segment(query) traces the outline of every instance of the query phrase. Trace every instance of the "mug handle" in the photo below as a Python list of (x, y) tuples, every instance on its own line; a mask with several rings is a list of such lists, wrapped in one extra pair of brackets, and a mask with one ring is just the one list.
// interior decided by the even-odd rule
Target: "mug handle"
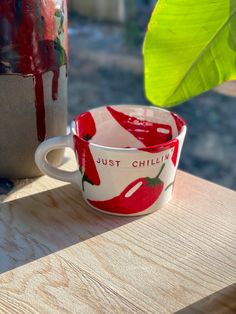
[(39, 145), (35, 153), (35, 160), (36, 164), (41, 172), (55, 179), (67, 182), (73, 183), (78, 185), (79, 183), (79, 170), (71, 172), (62, 170), (61, 170), (57, 168), (50, 165), (47, 159), (47, 157), (48, 153), (54, 150), (60, 149), (68, 147), (74, 150), (73, 138), (71, 134), (69, 134), (69, 135), (51, 138), (45, 141)]

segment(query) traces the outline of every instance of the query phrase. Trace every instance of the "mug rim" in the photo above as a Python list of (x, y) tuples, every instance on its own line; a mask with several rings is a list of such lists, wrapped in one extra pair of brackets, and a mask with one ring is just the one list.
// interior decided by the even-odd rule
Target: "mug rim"
[[(71, 130), (72, 134), (80, 140), (86, 143), (95, 148), (104, 150), (120, 152), (137, 152), (143, 149), (147, 150), (145, 151), (152, 150), (158, 150), (158, 148), (163, 148), (163, 145), (166, 145), (174, 143), (176, 139), (180, 139), (181, 137), (185, 136), (187, 129), (187, 125), (185, 120), (178, 114), (174, 112), (158, 107), (141, 105), (137, 104), (138, 105), (132, 104), (115, 104), (113, 105), (109, 105), (99, 106), (85, 111), (78, 115), (76, 115), (71, 123)], [(75, 128), (75, 117), (77, 117), (86, 112), (90, 112), (95, 111), (99, 109), (104, 109), (108, 107), (106, 106), (117, 107), (128, 107), (126, 106), (133, 107), (138, 107), (146, 109), (148, 108), (154, 110), (166, 112), (170, 114), (171, 113), (172, 113), (180, 119), (183, 124), (182, 128), (178, 135), (170, 140), (163, 143), (158, 144), (150, 146), (138, 148), (124, 148), (107, 146), (93, 143), (88, 140), (86, 140), (78, 135)]]

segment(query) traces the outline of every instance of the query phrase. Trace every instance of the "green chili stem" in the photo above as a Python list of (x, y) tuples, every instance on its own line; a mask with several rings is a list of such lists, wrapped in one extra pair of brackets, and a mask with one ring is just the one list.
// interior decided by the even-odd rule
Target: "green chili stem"
[(165, 189), (166, 192), (170, 187), (174, 185), (174, 181), (168, 185)]

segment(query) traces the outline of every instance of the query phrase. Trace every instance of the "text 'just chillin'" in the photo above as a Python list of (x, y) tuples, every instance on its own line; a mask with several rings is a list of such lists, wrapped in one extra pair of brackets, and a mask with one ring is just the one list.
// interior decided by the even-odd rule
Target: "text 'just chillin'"
[[(170, 154), (165, 154), (165, 155), (158, 157), (150, 159), (142, 160), (135, 160), (131, 162), (131, 166), (135, 168), (145, 167), (152, 166), (162, 163), (167, 160), (170, 159)], [(104, 166), (115, 167), (120, 167), (122, 163), (122, 161), (120, 160), (107, 159), (98, 157), (96, 161), (96, 163)]]

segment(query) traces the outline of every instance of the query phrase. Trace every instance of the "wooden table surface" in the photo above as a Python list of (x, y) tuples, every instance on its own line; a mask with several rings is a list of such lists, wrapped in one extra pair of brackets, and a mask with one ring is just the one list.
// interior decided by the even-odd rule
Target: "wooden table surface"
[[(1, 198), (0, 217), (0, 313), (120, 313), (236, 313), (236, 192), (221, 187), (179, 171), (173, 200), (164, 208), (153, 214), (139, 218), (126, 218), (109, 216), (90, 210), (81, 198), (80, 193), (75, 186), (44, 177), (33, 180), (18, 181), (13, 193)], [(75, 163), (71, 159), (71, 153), (67, 153), (66, 169), (73, 169)]]

